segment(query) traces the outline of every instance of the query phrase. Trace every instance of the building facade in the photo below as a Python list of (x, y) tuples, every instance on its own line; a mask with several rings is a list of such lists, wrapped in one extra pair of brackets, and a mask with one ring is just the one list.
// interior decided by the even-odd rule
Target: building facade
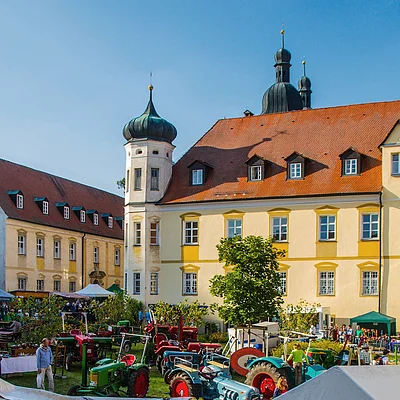
[(0, 159), (0, 238), (0, 283), (2, 288), (13, 293), (34, 295), (40, 297), (50, 292), (75, 292), (90, 283), (97, 283), (106, 288), (115, 283), (123, 286), (123, 199), (115, 195), (84, 185)]
[(285, 257), (280, 260), (281, 288), (286, 303), (297, 303), (301, 299), (327, 307), (337, 322), (348, 322), (351, 317), (374, 310), (400, 318), (400, 309), (396, 291), (396, 283), (400, 277), (400, 245), (398, 241), (400, 194), (400, 101), (364, 104), (318, 109), (311, 109), (311, 81), (305, 74), (300, 78), (297, 91), (290, 83), (290, 52), (282, 46), (275, 55), (276, 82), (264, 93), (261, 115), (255, 115), (246, 109), (244, 117), (219, 120), (176, 164), (172, 164), (173, 141), (176, 136), (175, 128), (155, 112), (151, 86), (149, 104), (144, 114), (128, 123), (124, 128), (126, 156), (125, 231), (125, 270), (124, 285), (128, 293), (150, 305), (160, 300), (175, 303), (185, 298), (192, 298), (209, 304), (218, 301), (209, 294), (209, 280), (216, 274), (226, 273), (218, 259), (216, 246), (221, 238), (236, 235), (274, 236), (276, 246), (286, 251)]

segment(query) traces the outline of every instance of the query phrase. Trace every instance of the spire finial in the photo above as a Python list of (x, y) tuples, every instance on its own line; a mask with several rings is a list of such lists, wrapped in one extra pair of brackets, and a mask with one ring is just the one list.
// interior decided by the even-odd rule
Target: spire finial
[(150, 83), (148, 87), (148, 89), (150, 93), (150, 101), (152, 101), (152, 92), (154, 89), (153, 85), (152, 84), (152, 73), (150, 70), (149, 79)]
[(282, 36), (282, 48), (284, 48), (284, 35), (285, 33), (284, 28), (284, 24), (282, 21), (282, 28), (280, 32)]
[(304, 57), (302, 62), (303, 68), (303, 76), (306, 76), (306, 61)]

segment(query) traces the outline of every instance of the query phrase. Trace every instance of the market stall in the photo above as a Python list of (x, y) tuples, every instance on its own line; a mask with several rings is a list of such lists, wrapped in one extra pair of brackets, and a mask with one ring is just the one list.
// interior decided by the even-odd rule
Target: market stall
[(36, 355), (27, 355), (29, 356), (7, 357), (2, 357), (0, 363), (1, 375), (5, 375), (19, 373), (29, 372), (33, 372), (37, 370), (36, 361)]
[(350, 325), (356, 324), (363, 328), (369, 329), (378, 330), (378, 334), (381, 334), (381, 330), (384, 334), (388, 334), (389, 337), (396, 334), (396, 318), (392, 317), (379, 313), (375, 311), (369, 312), (350, 319)]

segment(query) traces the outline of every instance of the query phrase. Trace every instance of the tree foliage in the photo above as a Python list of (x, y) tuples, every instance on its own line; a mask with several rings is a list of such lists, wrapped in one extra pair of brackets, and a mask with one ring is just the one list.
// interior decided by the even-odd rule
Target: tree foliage
[(225, 262), (225, 267), (232, 267), (232, 272), (222, 275), (216, 275), (210, 281), (210, 294), (223, 299), (222, 305), (214, 304), (212, 309), (218, 311), (220, 317), (225, 321), (235, 325), (247, 325), (279, 315), (280, 306), (283, 301), (279, 290), (280, 280), (278, 272), (279, 267), (278, 259), (284, 256), (284, 251), (276, 249), (271, 238), (266, 239), (259, 236), (251, 236), (243, 237), (236, 236), (232, 238), (223, 238), (217, 246), (220, 261)]
[(125, 190), (126, 179), (125, 177), (123, 178), (120, 180), (119, 180), (116, 182), (117, 184), (118, 189), (122, 189)]
[(190, 303), (187, 298), (183, 300), (185, 301), (173, 305), (163, 302), (159, 302), (153, 307), (153, 312), (157, 320), (160, 324), (177, 325), (179, 321), (180, 316), (183, 315), (185, 320), (185, 325), (199, 326), (203, 325), (203, 318), (208, 314), (208, 310), (206, 304), (200, 304), (198, 300)]
[(280, 315), (281, 327), (281, 331), (295, 331), (299, 332), (308, 333), (311, 326), (318, 324), (318, 317), (316, 308), (321, 306), (317, 303), (311, 304), (301, 298), (300, 301), (297, 305), (289, 304), (286, 308), (282, 309)]
[(101, 303), (93, 302), (91, 304), (92, 311), (94, 314), (98, 324), (116, 325), (118, 321), (125, 320), (129, 320), (131, 324), (135, 325), (139, 324), (138, 317), (139, 311), (143, 309), (143, 303), (138, 301), (124, 293), (118, 293), (114, 296), (111, 296)]

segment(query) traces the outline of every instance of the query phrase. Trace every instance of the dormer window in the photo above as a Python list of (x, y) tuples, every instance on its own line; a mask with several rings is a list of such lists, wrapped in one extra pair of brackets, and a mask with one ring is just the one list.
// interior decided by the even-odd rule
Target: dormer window
[(43, 201), (42, 211), (44, 215), (48, 215), (49, 213), (49, 205), (48, 201)]
[(123, 228), (124, 217), (120, 216), (118, 216), (114, 218), (117, 223), (122, 230)]
[(192, 185), (202, 185), (203, 183), (203, 169), (194, 169), (196, 170), (192, 170)]
[(64, 218), (65, 219), (69, 220), (70, 218), (70, 208), (68, 203), (64, 202), (57, 202), (56, 205), (56, 207)]
[(45, 197), (35, 197), (34, 200), (37, 205), (45, 216), (49, 214), (49, 203), (47, 198)]
[(93, 216), (93, 224), (97, 226), (98, 226), (99, 222), (99, 215), (96, 213), (94, 213)]
[(101, 217), (105, 223), (106, 223), (109, 228), (113, 228), (113, 215), (110, 213), (103, 213), (102, 212)]
[(113, 228), (113, 218), (114, 217), (110, 216), (108, 218), (108, 226), (109, 228)]
[(9, 189), (8, 194), (18, 209), (23, 209), (24, 207), (24, 197), (21, 191), (19, 190), (10, 190)]
[(65, 219), (69, 220), (70, 216), (70, 210), (69, 206), (64, 206), (63, 210), (64, 218)]
[(86, 214), (85, 210), (80, 210), (80, 221), (81, 223), (85, 223), (86, 221)]
[(246, 163), (248, 166), (248, 181), (259, 181), (264, 180), (265, 170), (265, 160), (258, 156), (259, 155), (255, 155), (246, 161)]
[(209, 174), (213, 168), (212, 166), (202, 161), (195, 160), (197, 161), (192, 162), (188, 167), (190, 171), (190, 183), (189, 181), (190, 186), (197, 186), (204, 185), (207, 179)]
[(81, 223), (85, 223), (86, 221), (86, 211), (84, 207), (80, 206), (74, 206), (73, 205), (72, 210)]
[(339, 156), (342, 161), (342, 176), (345, 176), (360, 175), (361, 171), (361, 154), (353, 148), (349, 147), (351, 148), (348, 149), (343, 153), (339, 155)]
[(90, 210), (83, 210), (81, 211), (85, 211), (86, 217), (88, 217), (93, 223), (93, 225), (97, 226), (99, 223), (99, 215), (97, 211), (97, 210), (92, 209)]
[(19, 209), (23, 209), (24, 207), (24, 198), (22, 194), (17, 194), (16, 199), (16, 207)]
[(296, 152), (295, 152), (285, 159), (286, 163), (287, 161), (287, 179), (290, 180), (299, 180), (304, 179), (305, 173), (305, 164), (307, 160), (304, 156)]

